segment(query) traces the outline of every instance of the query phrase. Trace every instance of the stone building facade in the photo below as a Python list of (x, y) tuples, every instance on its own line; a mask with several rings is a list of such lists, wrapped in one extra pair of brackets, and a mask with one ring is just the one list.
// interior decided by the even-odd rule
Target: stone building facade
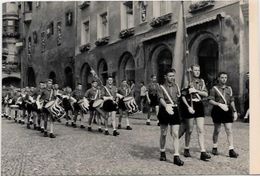
[(11, 84), (15, 86), (20, 87), (21, 81), (21, 76), (19, 50), (16, 46), (16, 43), (20, 42), (19, 41), (20, 36), (19, 25), (19, 18), (18, 3), (16, 2), (7, 2), (2, 5), (2, 11), (3, 15), (2, 22), (2, 72), (2, 84), (5, 85), (9, 85)]
[[(179, 9), (179, 2), (169, 1), (158, 2), (146, 1), (129, 1), (125, 2), (96, 2), (78, 3), (77, 40), (75, 51), (76, 56), (75, 65), (75, 77), (77, 82), (82, 82), (85, 90), (92, 78), (89, 73), (90, 67), (94, 68), (103, 81), (109, 75), (114, 76), (117, 86), (122, 79), (133, 80), (138, 84), (141, 81), (148, 83), (152, 74), (157, 74), (160, 83), (162, 82), (165, 69), (171, 67), (173, 61), (179, 58), (173, 58), (175, 39)], [(189, 65), (195, 64), (199, 64), (201, 68), (201, 75), (205, 80), (209, 89), (215, 83), (218, 71), (226, 71), (229, 75), (229, 79), (228, 83), (233, 86), (234, 93), (237, 100), (243, 101), (245, 75), (248, 70), (248, 46), (243, 45), (249, 41), (245, 34), (243, 38), (244, 43), (241, 43), (240, 26), (241, 28), (241, 6), (239, 1), (194, 1), (185, 1), (184, 4), (188, 37), (189, 56), (188, 61)], [(245, 57), (239, 56), (242, 48)], [(242, 25), (248, 30), (248, 22)], [(174, 68), (183, 67), (182, 63), (181, 65), (174, 65)], [(177, 80), (183, 75), (177, 74)], [(139, 88), (137, 85), (137, 95)], [(244, 3), (248, 6), (247, 2)]]
[[(35, 85), (40, 81), (51, 77), (62, 86), (68, 85), (73, 87), (80, 81), (86, 91), (92, 79), (89, 69), (93, 68), (97, 72), (103, 82), (110, 75), (114, 77), (118, 86), (122, 79), (134, 80), (136, 84), (136, 94), (138, 99), (140, 81), (148, 83), (152, 74), (156, 74), (161, 84), (165, 69), (171, 67), (173, 61), (177, 59), (173, 57), (179, 10), (179, 2), (175, 1), (84, 1), (80, 2), (33, 2), (29, 16), (25, 11), (28, 7), (28, 2), (21, 2), (21, 15), (24, 45), (21, 53), (22, 63), (22, 86)], [(218, 71), (225, 71), (229, 73), (229, 84), (233, 86), (234, 94), (238, 102), (242, 102), (245, 90), (245, 73), (249, 71), (248, 64), (248, 2), (235, 0), (229, 1), (211, 1), (184, 1), (185, 12), (188, 37), (189, 56), (188, 61), (189, 65), (197, 63), (201, 66), (201, 75), (206, 81), (208, 88), (214, 84)], [(176, 77), (180, 81), (181, 74), (177, 73)], [(183, 64), (173, 66), (176, 68), (183, 67)]]
[(38, 2), (21, 2), (21, 6), (22, 12), (21, 17), (21, 21), (23, 21), (23, 33), (24, 45), (22, 55), (22, 65), (23, 85), (34, 86), (41, 81), (45, 81), (46, 79), (50, 78), (62, 86), (67, 86), (74, 87), (74, 79), (73, 77), (75, 57), (74, 49), (76, 40), (76, 29), (75, 6), (76, 2), (54, 2), (40, 1)]

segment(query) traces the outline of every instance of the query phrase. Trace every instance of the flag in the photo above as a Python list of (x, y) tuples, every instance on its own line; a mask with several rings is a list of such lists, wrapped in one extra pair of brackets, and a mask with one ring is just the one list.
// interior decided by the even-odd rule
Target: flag
[(187, 39), (186, 22), (184, 14), (184, 5), (182, 0), (180, 3), (178, 22), (177, 25), (176, 39), (175, 40), (174, 55), (172, 65), (172, 69), (173, 67), (176, 71), (177, 76), (176, 77), (176, 82), (179, 86), (180, 84), (182, 88), (187, 87), (188, 83), (187, 70), (188, 65), (187, 64), (187, 58), (189, 53), (188, 52)]

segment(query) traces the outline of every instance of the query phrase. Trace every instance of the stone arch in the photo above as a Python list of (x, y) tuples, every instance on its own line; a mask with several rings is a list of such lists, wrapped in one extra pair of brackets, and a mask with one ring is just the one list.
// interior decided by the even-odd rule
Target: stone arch
[(2, 85), (8, 86), (13, 85), (15, 87), (20, 87), (21, 83), (21, 79), (17, 77), (13, 76), (14, 77), (11, 76), (7, 76), (9, 77), (4, 77), (2, 80)]
[(134, 80), (135, 82), (135, 62), (133, 56), (130, 52), (124, 52), (120, 58), (118, 68), (119, 72), (118, 77), (118, 83), (122, 81), (123, 79), (130, 80)]
[(189, 65), (195, 64), (199, 64), (201, 68), (201, 76), (205, 81), (208, 88), (211, 88), (216, 82), (217, 75), (219, 71), (219, 45), (217, 39), (212, 33), (206, 32), (201, 32), (196, 35), (191, 41), (189, 45), (190, 51), (188, 62)]
[(65, 75), (65, 86), (70, 86), (68, 87), (74, 88), (73, 79), (73, 73), (72, 68), (68, 66), (69, 67), (66, 67), (64, 71)]
[(52, 71), (49, 73), (49, 77), (47, 78), (52, 79), (53, 83), (56, 83), (56, 75), (54, 71)]
[(91, 82), (92, 80), (90, 71), (91, 69), (88, 63), (84, 63), (81, 68), (80, 75), (80, 82), (82, 85), (82, 89), (84, 92), (91, 87)]
[(98, 75), (104, 85), (105, 85), (106, 81), (106, 80), (108, 77), (108, 66), (106, 61), (104, 60), (106, 59), (100, 59), (100, 61), (98, 63)]
[(163, 83), (164, 82), (164, 78), (165, 72), (167, 69), (172, 67), (173, 54), (168, 46), (164, 44), (159, 44), (161, 45), (157, 45), (152, 51), (149, 58), (151, 59), (148, 62), (147, 72), (148, 78), (147, 78), (149, 81), (150, 76), (154, 74), (157, 75), (158, 81), (159, 83)]
[(27, 70), (27, 86), (32, 87), (36, 87), (36, 81), (34, 69), (31, 67), (30, 66)]

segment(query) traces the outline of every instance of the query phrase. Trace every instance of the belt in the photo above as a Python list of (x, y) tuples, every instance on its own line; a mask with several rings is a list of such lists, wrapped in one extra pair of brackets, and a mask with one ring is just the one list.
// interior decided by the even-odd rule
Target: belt
[(172, 107), (178, 107), (178, 105), (176, 104), (172, 104), (174, 105), (170, 104), (168, 104), (166, 105), (172, 105)]
[(202, 101), (200, 99), (196, 98), (191, 100), (194, 102), (197, 102)]

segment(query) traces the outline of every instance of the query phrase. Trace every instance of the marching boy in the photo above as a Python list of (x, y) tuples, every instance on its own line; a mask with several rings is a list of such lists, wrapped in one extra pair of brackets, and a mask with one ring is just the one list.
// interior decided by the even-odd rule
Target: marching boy
[(212, 154), (217, 155), (218, 155), (217, 145), (218, 143), (218, 137), (221, 127), (221, 125), (223, 122), (225, 129), (229, 146), (229, 156), (233, 158), (237, 158), (238, 154), (234, 151), (232, 125), (234, 121), (236, 121), (237, 117), (238, 117), (235, 105), (234, 100), (232, 89), (231, 87), (226, 85), (227, 80), (228, 76), (226, 72), (220, 72), (218, 78), (219, 84), (215, 86), (211, 89), (209, 99), (209, 103), (213, 105), (214, 106), (211, 113), (214, 125), (213, 140), (213, 145)]
[(170, 126), (170, 130), (172, 138), (173, 138), (174, 156), (173, 163), (179, 166), (185, 165), (184, 164), (184, 163), (179, 157), (179, 137), (180, 117), (178, 111), (177, 103), (180, 96), (180, 91), (178, 86), (175, 82), (175, 69), (171, 69), (166, 72), (165, 79), (165, 83), (159, 87), (158, 92), (158, 96), (160, 103), (158, 118), (160, 126), (160, 159), (162, 161), (166, 161), (166, 155), (165, 150), (166, 138), (168, 126)]

